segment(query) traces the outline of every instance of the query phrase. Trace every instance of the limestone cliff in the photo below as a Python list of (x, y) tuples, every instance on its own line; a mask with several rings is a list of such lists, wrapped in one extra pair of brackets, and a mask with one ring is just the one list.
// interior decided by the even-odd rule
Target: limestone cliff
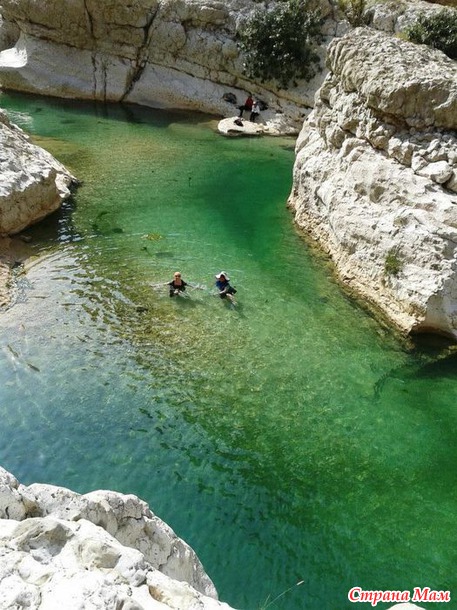
[[(416, 22), (419, 14), (424, 14), (429, 17), (437, 14), (443, 11), (443, 4), (446, 4), (446, 0), (442, 0), (438, 3), (434, 3), (426, 0), (398, 0), (400, 1), (378, 2), (369, 5), (365, 14), (369, 25), (375, 29), (389, 33), (399, 33), (403, 32), (411, 25)], [(448, 6), (453, 6), (457, 8), (457, 0), (448, 0)]]
[(298, 139), (293, 189), (289, 201), (298, 224), (306, 229), (332, 256), (338, 273), (345, 283), (382, 310), (397, 326), (407, 333), (433, 331), (457, 337), (457, 64), (440, 52), (369, 29), (359, 28), (330, 44), (328, 56), (329, 74), (316, 96), (315, 108)]
[(38, 484), (23, 486), (9, 473), (0, 466), (0, 609), (23, 608), (46, 610), (62, 609), (71, 610), (118, 608), (125, 610), (195, 610), (231, 610), (227, 604), (217, 601), (217, 592), (193, 550), (183, 541), (136, 496), (107, 491), (99, 491), (81, 495), (64, 488)]
[[(277, 89), (273, 83), (251, 83), (243, 75), (243, 60), (236, 43), (237, 26), (259, 3), (252, 0), (133, 0), (127, 4), (121, 1), (99, 2), (95, 0), (47, 0), (41, 3), (30, 0), (3, 0), (1, 8), (3, 23), (0, 34), (3, 39), (0, 56), (0, 84), (5, 88), (63, 97), (134, 103), (155, 107), (168, 107), (198, 110), (222, 116), (236, 115), (234, 105), (244, 103), (247, 91), (251, 91), (268, 105), (261, 118), (281, 130), (298, 133), (304, 118), (312, 108), (315, 91), (324, 78), (321, 73), (310, 83), (299, 83), (298, 87), (286, 91)], [(326, 18), (325, 34), (327, 42), (336, 32), (335, 9), (330, 0), (314, 0)], [(325, 53), (325, 43), (320, 51), (323, 58)]]

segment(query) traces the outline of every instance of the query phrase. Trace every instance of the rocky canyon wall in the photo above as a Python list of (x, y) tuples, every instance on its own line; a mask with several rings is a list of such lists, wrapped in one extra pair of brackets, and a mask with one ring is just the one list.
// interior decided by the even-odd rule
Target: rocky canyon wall
[[(133, 0), (127, 5), (119, 0), (101, 3), (96, 0), (48, 0), (41, 2), (30, 0), (3, 0), (2, 51), (0, 55), (0, 84), (5, 88), (63, 97), (115, 102), (127, 102), (156, 107), (167, 107), (197, 110), (222, 116), (232, 116), (237, 113), (235, 106), (243, 103), (248, 91), (263, 100), (268, 107), (261, 116), (280, 132), (298, 133), (304, 118), (313, 106), (314, 93), (324, 77), (324, 72), (320, 73), (309, 83), (303, 82), (288, 90), (280, 90), (272, 83), (251, 83), (244, 75), (243, 60), (236, 42), (237, 27), (259, 4), (251, 0)], [(329, 0), (315, 0), (326, 20), (324, 30), (325, 40), (321, 50), (323, 68), (326, 44), (336, 33), (335, 8)]]
[(441, 53), (423, 45), (414, 45), (392, 36), (366, 28), (359, 28), (332, 42), (328, 54), (328, 76), (316, 96), (315, 109), (304, 126), (298, 140), (293, 189), (289, 201), (298, 224), (309, 232), (331, 256), (342, 281), (381, 310), (398, 328), (407, 333), (430, 331), (443, 333), (457, 339), (457, 64)]
[(47, 152), (31, 142), (29, 136), (11, 122), (4, 111), (0, 111), (0, 147), (1, 151), (0, 162), (0, 235), (9, 235), (17, 233), (29, 225), (37, 222), (58, 208), (63, 200), (70, 196), (70, 185), (77, 181), (62, 165)]

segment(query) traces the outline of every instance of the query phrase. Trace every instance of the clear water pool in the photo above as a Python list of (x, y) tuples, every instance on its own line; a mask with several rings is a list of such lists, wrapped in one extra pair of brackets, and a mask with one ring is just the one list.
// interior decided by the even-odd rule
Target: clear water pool
[[(313, 253), (297, 233), (285, 204), (291, 185), (294, 141), (287, 139), (227, 139), (215, 134), (213, 118), (133, 108), (72, 103), (3, 93), (0, 106), (79, 177), (83, 185), (60, 212), (28, 231), (34, 256), (14, 308), (0, 316), (0, 463), (26, 484), (37, 481), (66, 486), (80, 492), (101, 488), (138, 494), (196, 550), (224, 601), (244, 610), (257, 610), (291, 587), (270, 608), (286, 610), (348, 609), (354, 606), (346, 599), (349, 588), (411, 590), (417, 586), (456, 591), (454, 536), (457, 529), (457, 447), (454, 436), (457, 413), (457, 369), (455, 356), (438, 344), (413, 348), (403, 344), (339, 289), (324, 258)], [(236, 309), (221, 301), (213, 291), (214, 273), (226, 269), (238, 291)], [(188, 299), (170, 299), (164, 286), (176, 269), (200, 289), (190, 290)]]

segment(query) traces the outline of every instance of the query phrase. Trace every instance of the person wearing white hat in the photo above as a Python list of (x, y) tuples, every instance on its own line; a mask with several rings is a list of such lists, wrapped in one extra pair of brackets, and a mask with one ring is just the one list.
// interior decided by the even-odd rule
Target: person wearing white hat
[(229, 282), (230, 278), (228, 276), (226, 272), (222, 271), (216, 275), (216, 286), (219, 291), (219, 295), (221, 299), (228, 298), (232, 302), (234, 302), (234, 297), (233, 295), (237, 292), (236, 289), (231, 286)]

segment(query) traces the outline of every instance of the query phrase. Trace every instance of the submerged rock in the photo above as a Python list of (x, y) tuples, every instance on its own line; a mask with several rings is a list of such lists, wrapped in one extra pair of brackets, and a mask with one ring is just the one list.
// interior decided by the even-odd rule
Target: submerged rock
[(297, 223), (311, 234), (332, 257), (342, 281), (385, 313), (392, 322), (406, 333), (433, 331), (457, 338), (457, 106), (457, 64), (440, 52), (421, 45), (415, 45), (373, 30), (359, 28), (330, 44), (328, 58), (329, 74), (316, 95), (315, 110), (305, 123), (298, 140), (293, 187), (289, 200)]
[(89, 608), (93, 609), (122, 608), (132, 610), (163, 610), (167, 608), (178, 610), (231, 610), (228, 605), (218, 601), (215, 588), (193, 550), (162, 521), (152, 513), (147, 505), (136, 496), (107, 491), (98, 491), (82, 495), (67, 489), (50, 485), (33, 484), (27, 487), (20, 484), (14, 476), (0, 467), (0, 609), (26, 607), (32, 610), (50, 610), (58, 607), (67, 610)]

